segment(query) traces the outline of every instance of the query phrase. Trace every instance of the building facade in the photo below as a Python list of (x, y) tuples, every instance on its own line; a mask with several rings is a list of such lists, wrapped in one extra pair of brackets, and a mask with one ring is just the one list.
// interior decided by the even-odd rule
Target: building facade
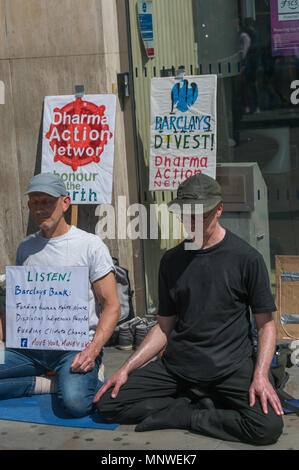
[[(83, 84), (87, 93), (117, 93), (117, 108), (113, 189), (113, 203), (117, 212), (118, 196), (125, 196), (127, 206), (138, 202), (148, 209), (152, 205), (166, 203), (175, 197), (175, 191), (149, 191), (150, 119), (150, 78), (174, 76), (182, 66), (186, 75), (217, 74), (217, 164), (216, 177), (223, 186), (224, 202), (223, 225), (239, 234), (262, 253), (268, 267), (274, 296), (283, 291), (278, 269), (279, 257), (288, 257), (293, 269), (285, 267), (285, 271), (297, 272), (296, 257), (299, 253), (299, 163), (298, 156), (299, 80), (299, 43), (298, 39), (299, 5), (295, 2), (276, 0), (156, 0), (145, 2), (134, 0), (13, 0), (6, 2), (0, 1), (0, 80), (5, 84), (5, 104), (0, 105), (1, 156), (0, 160), (1, 196), (0, 240), (1, 272), (7, 264), (13, 264), (16, 245), (32, 229), (23, 195), (28, 179), (40, 169), (42, 110), (43, 97), (47, 95), (72, 94), (76, 85)], [(159, 262), (164, 252), (179, 241), (171, 239), (125, 239), (117, 237), (105, 240), (112, 252), (129, 271), (135, 293), (136, 315), (154, 315), (157, 308), (157, 286)], [(95, 206), (80, 206), (78, 220), (79, 227), (95, 232), (98, 219)], [(151, 51), (146, 51), (139, 14), (142, 8), (151, 8)], [(294, 297), (295, 277), (288, 286), (290, 299)], [(166, 220), (161, 215), (157, 222), (161, 231)], [(293, 306), (284, 312), (297, 315), (297, 307)]]

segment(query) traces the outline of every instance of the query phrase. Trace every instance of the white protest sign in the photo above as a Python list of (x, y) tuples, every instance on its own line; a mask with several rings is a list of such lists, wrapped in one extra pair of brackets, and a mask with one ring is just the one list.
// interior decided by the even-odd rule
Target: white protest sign
[(6, 271), (6, 347), (29, 349), (62, 350), (81, 350), (85, 348), (89, 340), (88, 317), (88, 267), (65, 267), (7, 266)]
[(217, 75), (204, 75), (200, 76), (185, 76), (182, 81), (173, 77), (159, 78), (151, 78), (151, 130), (149, 190), (175, 190), (181, 182), (197, 173), (204, 173), (214, 178), (216, 177), (216, 119)]
[(73, 95), (51, 96), (45, 97), (44, 102), (42, 152), (42, 159), (41, 172), (57, 173), (64, 182), (68, 191), (73, 204), (90, 204), (111, 203), (112, 197), (113, 164), (114, 156), (114, 138), (116, 103), (116, 96), (112, 94), (103, 94), (101, 95), (86, 95), (82, 98)]

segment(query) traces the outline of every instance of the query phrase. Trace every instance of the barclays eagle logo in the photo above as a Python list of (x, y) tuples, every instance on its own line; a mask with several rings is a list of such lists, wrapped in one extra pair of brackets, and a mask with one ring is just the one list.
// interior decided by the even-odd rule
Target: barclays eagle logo
[(190, 88), (188, 80), (185, 79), (180, 82), (174, 85), (171, 92), (171, 96), (172, 106), (171, 112), (172, 114), (175, 106), (179, 111), (184, 112), (188, 111), (188, 110), (196, 101), (198, 97), (198, 85), (192, 82)]

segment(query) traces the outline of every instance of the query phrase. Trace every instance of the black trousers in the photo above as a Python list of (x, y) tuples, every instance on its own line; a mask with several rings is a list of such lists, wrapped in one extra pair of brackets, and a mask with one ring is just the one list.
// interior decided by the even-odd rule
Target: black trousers
[(268, 445), (276, 442), (282, 432), (283, 426), (283, 419), (276, 414), (268, 402), (268, 414), (264, 414), (258, 396), (253, 407), (249, 406), (249, 390), (253, 375), (254, 367), (252, 358), (248, 358), (238, 370), (223, 378), (208, 383), (204, 382), (193, 384), (176, 377), (167, 370), (162, 359), (158, 359), (135, 371), (130, 375), (127, 382), (120, 390), (117, 398), (111, 398), (111, 390), (107, 391), (96, 405), (100, 416), (108, 422), (116, 422), (122, 424), (137, 424), (148, 416), (160, 411), (170, 405), (176, 398), (187, 397), (194, 403), (205, 397), (209, 397), (214, 403), (216, 407), (205, 409), (193, 408), (192, 412), (190, 430), (223, 440), (238, 441), (259, 445)]

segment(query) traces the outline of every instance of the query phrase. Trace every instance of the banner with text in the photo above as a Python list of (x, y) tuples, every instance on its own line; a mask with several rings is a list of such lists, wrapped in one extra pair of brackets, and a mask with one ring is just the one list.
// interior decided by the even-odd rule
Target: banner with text
[(271, 20), (272, 56), (292, 56), (290, 55), (298, 56), (299, 52), (299, 0), (270, 0)]
[(89, 340), (88, 315), (88, 267), (53, 267), (21, 266), (6, 266), (6, 346), (15, 348), (28, 349), (67, 350), (81, 350), (85, 348)]
[(57, 96), (46, 96), (44, 102), (42, 156), (41, 172), (49, 172), (58, 174), (64, 182), (70, 195), (72, 204), (88, 204), (111, 203), (112, 195), (113, 162), (114, 156), (114, 135), (116, 104), (116, 96), (112, 94), (104, 94), (102, 95), (86, 95), (82, 98), (73, 95)]
[(204, 75), (202, 76), (185, 76), (183, 80), (179, 80), (173, 77), (168, 78), (152, 78), (151, 83), (151, 129), (149, 190), (175, 190), (181, 182), (197, 173), (204, 173), (214, 178), (216, 177), (216, 117), (217, 75)]

